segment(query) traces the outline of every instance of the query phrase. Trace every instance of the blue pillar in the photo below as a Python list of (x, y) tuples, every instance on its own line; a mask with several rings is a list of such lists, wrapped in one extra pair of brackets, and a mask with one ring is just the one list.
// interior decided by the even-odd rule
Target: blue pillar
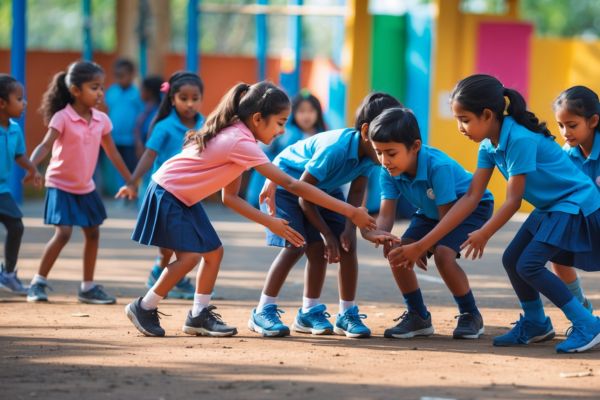
[[(294, 96), (300, 91), (300, 74), (301, 54), (302, 42), (301, 44), (302, 28), (302, 17), (298, 15), (289, 16), (288, 39), (287, 52), (281, 57), (289, 59), (281, 61), (286, 68), (282, 69), (280, 80), (281, 80), (281, 84), (291, 98)], [(290, 0), (290, 5), (295, 5), (302, 6), (304, 2), (303, 0)]]
[(84, 60), (88, 61), (92, 61), (93, 57), (92, 29), (92, 11), (91, 0), (82, 0), (83, 16), (83, 49), (82, 56)]
[(147, 74), (147, 49), (148, 35), (146, 27), (150, 19), (149, 11), (149, 7), (148, 0), (140, 0), (139, 7), (139, 20), (138, 25), (139, 47), (139, 72), (141, 77), (145, 78)]
[[(26, 55), (26, 46), (27, 40), (26, 36), (27, 28), (27, 2), (22, 0), (13, 0), (12, 3), (11, 63), (11, 75), (14, 77), (25, 87)], [(11, 192), (18, 204), (22, 203), (23, 197), (22, 184), (22, 180), (24, 176), (24, 171), (19, 167), (15, 165), (13, 169), (9, 180)], [(17, 121), (24, 133), (24, 115)]]
[[(266, 79), (267, 50), (268, 48), (268, 37), (267, 18), (265, 14), (257, 14), (256, 19), (256, 29), (257, 39), (256, 56), (258, 64), (258, 72), (257, 77), (259, 82)], [(268, 0), (257, 0), (257, 4), (262, 5), (268, 5)]]
[(198, 59), (199, 55), (198, 44), (198, 34), (199, 6), (200, 0), (188, 0), (187, 38), (187, 47), (186, 70), (198, 73), (199, 71), (199, 64)]

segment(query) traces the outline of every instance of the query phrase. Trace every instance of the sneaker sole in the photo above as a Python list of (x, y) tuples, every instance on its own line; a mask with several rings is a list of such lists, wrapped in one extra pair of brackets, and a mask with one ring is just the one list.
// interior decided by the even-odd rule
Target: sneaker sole
[(41, 298), (27, 296), (27, 302), (34, 303), (39, 303), (44, 302), (44, 303), (48, 302), (48, 299), (39, 299)]
[(330, 335), (334, 332), (332, 328), (320, 329), (316, 329), (308, 327), (307, 327), (297, 324), (297, 322), (293, 322), (292, 328), (295, 332), (304, 333), (315, 335)]
[(588, 350), (599, 344), (600, 344), (600, 333), (599, 333), (588, 343), (585, 345), (578, 348), (565, 351), (563, 350), (557, 350), (558, 353), (574, 353), (583, 352)]
[(233, 330), (228, 332), (224, 332), (210, 331), (203, 328), (192, 327), (185, 325), (181, 328), (183, 332), (189, 335), (196, 336), (222, 337), (226, 337), (233, 336), (237, 334), (237, 329), (233, 329)]
[(0, 285), (0, 290), (1, 290), (8, 293), (20, 296), (27, 296), (27, 290), (23, 291), (24, 292), (15, 291), (8, 287), (1, 284)]
[(289, 336), (290, 334), (289, 330), (277, 331), (272, 331), (266, 330), (262, 328), (257, 325), (251, 320), (248, 321), (248, 326), (249, 330), (257, 333), (262, 335), (264, 337), (282, 337)]
[(386, 336), (385, 334), (384, 337), (389, 338), (404, 339), (408, 339), (416, 337), (426, 337), (430, 336), (434, 334), (434, 329), (433, 327), (430, 327), (419, 330), (413, 331), (403, 334), (393, 334)]
[(114, 304), (116, 303), (116, 299), (112, 300), (101, 300), (87, 299), (82, 297), (78, 297), (78, 301), (82, 303), (88, 304), (92, 304), (107, 305)]
[(480, 336), (484, 334), (485, 330), (485, 329), (483, 326), (477, 333), (473, 334), (454, 334), (453, 332), (453, 339), (476, 339), (480, 338)]
[(137, 319), (134, 312), (131, 309), (131, 304), (128, 304), (125, 308), (125, 313), (128, 318), (138, 330), (140, 332), (146, 336), (153, 337), (161, 337), (165, 335), (160, 335), (154, 334), (144, 329)]
[(341, 336), (345, 336), (349, 338), (366, 338), (370, 337), (370, 333), (355, 334), (344, 330), (343, 329), (336, 326), (335, 328), (334, 326), (334, 333)]
[(493, 342), (493, 346), (498, 347), (511, 347), (528, 345), (534, 343), (539, 343), (553, 339), (555, 336), (555, 332), (552, 328), (552, 330), (543, 335), (537, 336), (532, 338), (528, 341), (525, 343), (499, 343)]

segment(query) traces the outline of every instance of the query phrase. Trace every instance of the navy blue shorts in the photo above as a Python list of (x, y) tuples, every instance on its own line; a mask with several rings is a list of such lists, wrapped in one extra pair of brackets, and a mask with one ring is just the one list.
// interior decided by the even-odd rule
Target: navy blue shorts
[(107, 217), (105, 208), (101, 199), (96, 190), (86, 194), (75, 194), (64, 191), (57, 188), (48, 187), (46, 193), (45, 201), (44, 220), (45, 224), (52, 225), (59, 225), (89, 227), (100, 226)]
[[(468, 238), (468, 234), (479, 229), (489, 220), (493, 213), (493, 201), (482, 201), (471, 215), (470, 215), (457, 227), (441, 239), (436, 245), (441, 245), (455, 250), (457, 254), (457, 258), (460, 258), (460, 247)], [(438, 224), (439, 220), (434, 220), (420, 214), (414, 214), (408, 228), (402, 236), (402, 239), (410, 239), (417, 241), (421, 239), (425, 236)]]
[(11, 194), (12, 193), (0, 193), (0, 215), (7, 216), (11, 218), (19, 219), (23, 217), (22, 213), (19, 208), (17, 204)]
[[(276, 216), (288, 221), (290, 226), (301, 234), (304, 238), (307, 244), (323, 240), (320, 233), (321, 232), (309, 222), (299, 204), (297, 196), (279, 187), (276, 191)], [(336, 237), (339, 237), (344, 231), (346, 222), (346, 218), (342, 215), (321, 207), (317, 207), (321, 216)], [(266, 229), (268, 246), (287, 247), (293, 246), (283, 238)], [(340, 189), (337, 189), (327, 194), (339, 200), (345, 201), (344, 195)], [(267, 213), (266, 205), (263, 203), (260, 207), (263, 212)]]

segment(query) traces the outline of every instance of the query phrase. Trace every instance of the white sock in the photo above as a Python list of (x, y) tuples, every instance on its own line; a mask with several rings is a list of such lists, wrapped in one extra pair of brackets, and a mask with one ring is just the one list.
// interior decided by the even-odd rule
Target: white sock
[(38, 274), (35, 274), (33, 278), (32, 277), (31, 285), (38, 284), (47, 284), (47, 278), (44, 277)]
[(346, 311), (354, 306), (355, 306), (355, 301), (347, 301), (340, 299), (339, 302), (339, 314), (344, 314)]
[(82, 292), (86, 292), (92, 289), (95, 285), (94, 281), (82, 281), (80, 287)]
[(157, 295), (151, 288), (146, 294), (141, 301), (141, 307), (145, 310), (151, 310), (156, 309), (159, 303), (163, 298), (164, 297)]
[(313, 298), (303, 297), (303, 301), (302, 310), (303, 313), (308, 313), (309, 309), (321, 303), (318, 301), (321, 299), (317, 298)]
[(256, 312), (258, 313), (262, 312), (265, 306), (271, 304), (276, 304), (277, 302), (277, 297), (272, 297), (262, 293), (257, 307), (256, 308)]
[(205, 309), (210, 303), (212, 293), (210, 294), (201, 294), (195, 293), (192, 311), (192, 318), (194, 318), (198, 316), (204, 308)]

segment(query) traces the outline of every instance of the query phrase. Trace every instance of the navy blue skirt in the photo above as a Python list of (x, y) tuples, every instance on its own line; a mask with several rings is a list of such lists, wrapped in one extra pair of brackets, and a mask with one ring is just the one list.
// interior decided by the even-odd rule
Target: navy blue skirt
[(0, 215), (7, 216), (12, 218), (19, 219), (23, 217), (22, 213), (19, 208), (11, 194), (12, 193), (0, 193)]
[(82, 195), (69, 193), (56, 188), (48, 187), (46, 193), (45, 201), (44, 220), (45, 224), (52, 225), (60, 225), (89, 227), (101, 225), (107, 217), (106, 211), (102, 201), (96, 190)]
[(552, 261), (566, 265), (570, 265), (588, 271), (600, 271), (600, 208), (586, 217), (581, 213), (575, 215), (562, 212), (543, 212), (535, 209), (524, 223), (521, 229), (525, 229), (533, 235), (533, 240), (549, 244), (562, 250)]
[(132, 239), (142, 244), (156, 246), (178, 251), (201, 253), (210, 252), (222, 246), (221, 242), (200, 202), (189, 207), (155, 182), (151, 181), (146, 191), (133, 234)]

